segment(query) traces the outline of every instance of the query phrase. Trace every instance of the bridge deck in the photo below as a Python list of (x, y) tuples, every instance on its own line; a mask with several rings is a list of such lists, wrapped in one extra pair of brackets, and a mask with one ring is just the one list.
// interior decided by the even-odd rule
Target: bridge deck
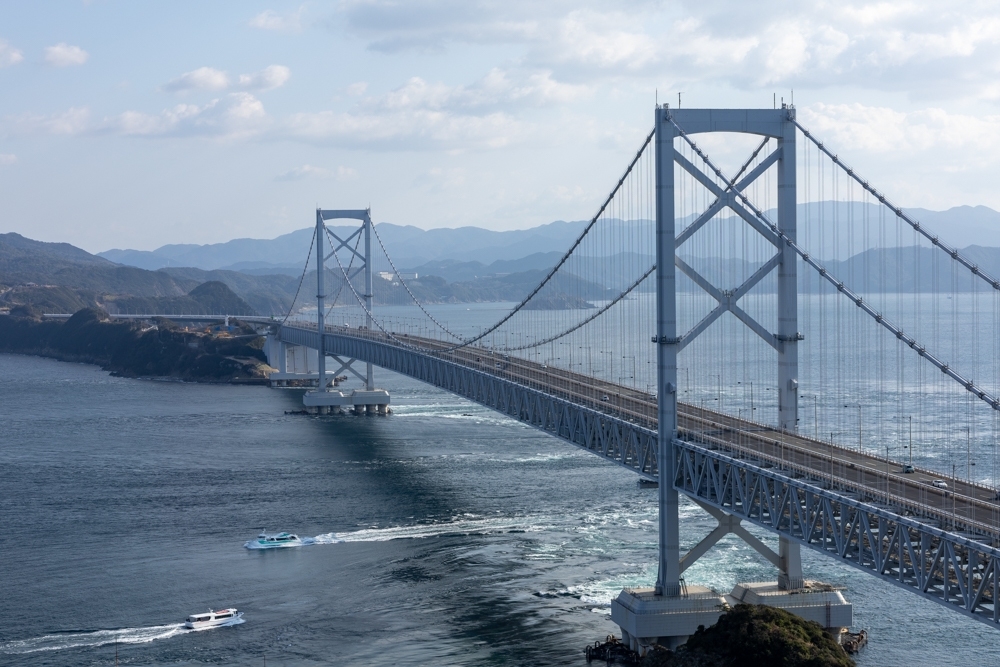
[[(774, 467), (810, 481), (814, 484), (923, 519), (938, 527), (968, 532), (970, 537), (1000, 542), (1000, 504), (993, 489), (965, 481), (944, 477), (941, 473), (922, 469), (906, 475), (900, 463), (747, 420), (685, 403), (679, 403), (679, 438), (717, 449), (723, 449), (764, 467)], [(526, 359), (471, 346), (448, 352), (449, 345), (432, 339), (401, 335), (403, 346), (381, 332), (333, 326), (327, 326), (328, 334), (369, 340), (418, 353), (429, 354), (620, 419), (642, 429), (656, 432), (657, 397), (619, 384)], [(944, 478), (949, 489), (935, 488), (930, 482)], [(316, 330), (314, 326), (296, 323), (295, 328)], [(653, 468), (645, 476), (656, 476)]]
[[(926, 469), (906, 475), (898, 463), (695, 406), (680, 404), (679, 436), (675, 443), (677, 471), (673, 487), (692, 498), (763, 527), (978, 620), (1000, 626), (1000, 554), (1000, 505), (989, 488), (962, 481), (947, 480), (955, 486), (944, 491), (929, 484), (942, 476)], [(475, 347), (450, 351), (440, 341), (344, 327), (326, 327), (323, 346), (330, 353), (363, 360), (414, 377), (480, 403), (627, 467), (647, 478), (656, 479), (656, 396), (604, 380)], [(285, 343), (319, 347), (318, 331), (309, 325), (282, 326), (278, 335)]]

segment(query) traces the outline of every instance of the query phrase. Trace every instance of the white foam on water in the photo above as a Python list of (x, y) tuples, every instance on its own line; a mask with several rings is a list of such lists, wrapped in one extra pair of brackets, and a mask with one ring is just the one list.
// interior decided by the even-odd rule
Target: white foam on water
[(129, 644), (140, 644), (165, 639), (188, 632), (181, 623), (165, 625), (135, 628), (52, 634), (28, 639), (13, 641), (0, 645), (0, 654), (24, 654), (101, 646), (114, 643)]
[(533, 532), (544, 530), (544, 526), (534, 523), (527, 517), (512, 518), (457, 519), (449, 522), (380, 528), (374, 528), (342, 533), (329, 533), (302, 540), (306, 544), (332, 544), (348, 542), (380, 542), (401, 539), (420, 539), (454, 535), (462, 535), (508, 533), (514, 531)]
[(193, 632), (238, 625), (246, 622), (244, 618), (235, 618), (228, 622), (210, 627), (193, 630), (185, 628), (183, 623), (135, 628), (127, 628), (86, 632), (67, 632), (8, 642), (0, 645), (0, 654), (11, 654), (18, 655), (102, 646), (116, 643), (121, 644), (143, 644)]

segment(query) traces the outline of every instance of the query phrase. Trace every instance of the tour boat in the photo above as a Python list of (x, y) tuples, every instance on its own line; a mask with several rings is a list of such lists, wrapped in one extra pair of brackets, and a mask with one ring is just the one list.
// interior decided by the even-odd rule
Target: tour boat
[(228, 608), (220, 610), (210, 610), (206, 613), (195, 614), (188, 616), (184, 624), (185, 628), (193, 630), (201, 630), (238, 623), (244, 614), (235, 608)]
[(259, 549), (293, 547), (301, 546), (303, 542), (297, 535), (285, 532), (273, 534), (269, 534), (262, 532), (256, 540), (251, 541), (246, 544), (247, 548)]

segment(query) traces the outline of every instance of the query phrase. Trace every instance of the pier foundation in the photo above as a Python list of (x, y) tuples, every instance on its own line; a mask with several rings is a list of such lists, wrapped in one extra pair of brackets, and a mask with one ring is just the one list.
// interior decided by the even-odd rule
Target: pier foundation
[(725, 611), (740, 603), (769, 606), (779, 608), (809, 621), (815, 621), (839, 641), (842, 635), (853, 623), (853, 607), (844, 597), (840, 588), (819, 582), (807, 580), (798, 589), (783, 589), (775, 582), (742, 583), (735, 586), (729, 595), (722, 595), (704, 587), (691, 585), (685, 587), (686, 592), (674, 597), (656, 595), (653, 588), (623, 590), (611, 604), (611, 618), (621, 629), (623, 643), (641, 655), (650, 647), (657, 644), (673, 650), (684, 643), (701, 626), (708, 627), (715, 624)]
[(611, 604), (611, 619), (622, 629), (622, 642), (641, 655), (655, 643), (673, 650), (683, 643), (701, 626), (707, 627), (715, 624), (727, 607), (726, 598), (707, 588), (693, 585), (686, 587), (686, 592), (678, 596), (668, 596), (656, 595), (654, 589), (624, 589)]
[(843, 633), (853, 624), (853, 606), (844, 597), (841, 588), (813, 580), (805, 580), (800, 587), (792, 589), (781, 588), (779, 582), (738, 583), (726, 598), (727, 603), (731, 606), (742, 603), (769, 606), (785, 610), (805, 620), (817, 622), (838, 641)]
[(303, 396), (303, 404), (310, 412), (314, 409), (320, 414), (342, 414), (345, 410), (350, 409), (356, 414), (385, 415), (389, 413), (388, 406), (390, 402), (389, 392), (381, 389), (367, 390), (355, 390), (349, 393), (339, 390), (332, 389), (325, 391), (315, 390), (306, 392)]

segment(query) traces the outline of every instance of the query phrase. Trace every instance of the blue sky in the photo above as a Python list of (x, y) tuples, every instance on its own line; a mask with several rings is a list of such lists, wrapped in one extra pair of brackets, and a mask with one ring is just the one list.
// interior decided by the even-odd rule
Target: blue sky
[[(1000, 208), (996, 178), (1000, 162), (1000, 9), (991, 2), (727, 2), (720, 1), (548, 2), (469, 0), (159, 3), (92, 0), (88, 2), (0, 2), (0, 229), (47, 241), (67, 241), (94, 252), (120, 246), (149, 250), (165, 243), (222, 241), (238, 237), (271, 237), (309, 225), (314, 207), (372, 207), (376, 220), (425, 227), (473, 225), (496, 229), (522, 228), (554, 220), (589, 218), (651, 126), (654, 97), (702, 107), (764, 107), (793, 89), (801, 120), (901, 205), (940, 209), (968, 203)], [(735, 157), (743, 146), (708, 142), (712, 154)]]

